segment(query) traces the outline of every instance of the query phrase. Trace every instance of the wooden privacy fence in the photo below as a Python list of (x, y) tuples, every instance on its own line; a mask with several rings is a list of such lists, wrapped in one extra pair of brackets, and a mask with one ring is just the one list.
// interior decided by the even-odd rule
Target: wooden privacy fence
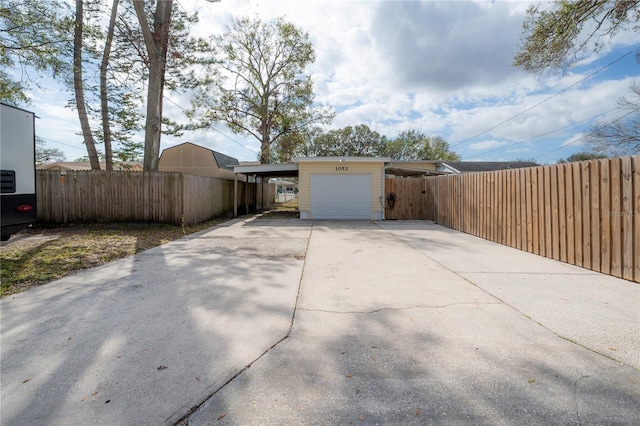
[(433, 220), (442, 225), (526, 251), (640, 283), (640, 156), (634, 156), (493, 172), (427, 178), (428, 193), (432, 193), (434, 198)]
[(433, 196), (428, 196), (430, 186), (425, 179), (407, 178), (385, 178), (385, 219), (395, 220), (400, 219), (412, 219), (433, 220)]
[[(233, 210), (234, 190), (234, 182), (217, 178), (182, 174), (177, 172), (148, 173), (125, 171), (108, 172), (104, 171), (68, 171), (62, 175), (60, 171), (37, 170), (37, 182), (38, 221), (54, 223), (146, 221), (189, 225), (198, 223)], [(255, 207), (255, 201), (260, 207), (271, 203), (275, 197), (275, 184), (263, 184), (263, 189), (256, 189), (256, 184), (242, 182), (238, 182), (238, 206), (245, 211)]]

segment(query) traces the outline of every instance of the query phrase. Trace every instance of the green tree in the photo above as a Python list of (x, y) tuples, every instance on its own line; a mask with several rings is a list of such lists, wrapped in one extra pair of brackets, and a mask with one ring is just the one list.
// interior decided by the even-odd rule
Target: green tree
[(113, 170), (112, 132), (109, 114), (108, 77), (108, 70), (116, 23), (119, 0), (113, 0), (112, 2), (110, 18), (107, 30), (102, 59), (100, 65), (100, 104), (103, 142), (105, 147), (105, 167), (107, 171)]
[(72, 53), (74, 20), (73, 14), (68, 2), (60, 0), (50, 0), (46, 2), (39, 0), (3, 0), (0, 4), (0, 99), (4, 102), (18, 105), (31, 103), (26, 91), (38, 85), (39, 76), (47, 75), (56, 78), (67, 78), (72, 74), (72, 68), (70, 58)]
[(587, 161), (597, 159), (606, 158), (605, 155), (589, 152), (578, 152), (571, 155), (565, 159), (561, 159), (557, 162), (561, 164), (566, 163), (583, 161)]
[(333, 117), (327, 110), (314, 104), (313, 86), (310, 76), (305, 75), (305, 68), (315, 60), (315, 54), (307, 33), (281, 18), (266, 22), (257, 19), (241, 18), (232, 21), (225, 34), (213, 39), (212, 44), (218, 47), (215, 64), (210, 67), (194, 97), (190, 115), (199, 128), (209, 126), (216, 121), (224, 121), (233, 132), (251, 135), (259, 141), (261, 147), (260, 162), (265, 164), (271, 162), (270, 149), (272, 144), (287, 135), (292, 135), (315, 123), (327, 122)]
[[(135, 138), (136, 132), (144, 130), (150, 168), (156, 168), (159, 155), (159, 131), (176, 133), (181, 128), (162, 114), (162, 95), (165, 87), (173, 90), (194, 85), (192, 65), (198, 63), (197, 53), (206, 49), (207, 42), (190, 36), (190, 24), (197, 22), (197, 13), (189, 14), (181, 10), (178, 4), (165, 1), (153, 2), (126, 2), (112, 1), (110, 8), (105, 0), (76, 0), (76, 12), (63, 0), (3, 0), (0, 10), (0, 84), (2, 100), (18, 104), (27, 102), (26, 90), (39, 80), (31, 76), (35, 72), (40, 76), (46, 71), (70, 88), (74, 94), (69, 105), (77, 108), (88, 153), (93, 162), (98, 150), (91, 147), (102, 141), (105, 145), (104, 154), (109, 169), (114, 157), (118, 159), (136, 157), (141, 145)], [(143, 88), (150, 78), (147, 114), (143, 114), (145, 98)], [(100, 127), (89, 127), (94, 121), (103, 123)], [(16, 79), (12, 70), (20, 70), (15, 74), (27, 77)], [(164, 45), (165, 29), (168, 33)]]
[(439, 136), (429, 137), (416, 130), (409, 130), (402, 133), (395, 138), (388, 141), (382, 154), (396, 160), (441, 160), (456, 161), (460, 159), (459, 155), (449, 149), (449, 145), (444, 139)]
[(546, 9), (546, 3), (534, 3), (528, 8), (526, 20), (523, 24), (522, 42), (512, 64), (528, 71), (539, 73), (561, 70), (565, 71), (576, 63), (588, 51), (598, 52), (603, 46), (605, 41), (618, 33), (631, 27), (637, 31), (637, 23), (640, 18), (640, 0), (585, 0), (573, 1), (563, 0), (554, 2), (550, 8)]
[(165, 0), (156, 2), (156, 7), (153, 13), (151, 23), (144, 8), (144, 3), (140, 1), (134, 1), (134, 8), (140, 24), (146, 50), (148, 73), (148, 85), (145, 130), (145, 145), (143, 171), (148, 172), (157, 171), (160, 152), (160, 145), (163, 110), (163, 97), (165, 82), (165, 74), (171, 22), (171, 16), (173, 9), (173, 0)]
[(382, 154), (387, 141), (385, 137), (377, 132), (372, 130), (364, 124), (353, 126), (349, 126), (324, 133), (316, 135), (309, 149), (313, 156), (369, 156), (374, 157)]
[[(166, 89), (173, 92), (193, 87), (196, 81), (193, 75), (196, 65), (210, 63), (211, 59), (203, 59), (204, 54), (209, 52), (209, 45), (205, 40), (191, 35), (191, 26), (199, 21), (198, 12), (186, 13), (176, 1), (171, 5), (172, 9), (169, 18), (168, 3), (164, 1), (162, 6), (148, 2), (121, 2), (113, 0), (109, 24), (104, 41), (100, 38), (96, 47), (97, 52), (103, 51), (100, 67), (100, 110), (93, 113), (103, 122), (102, 129), (95, 131), (98, 139), (104, 141), (106, 149), (110, 139), (118, 144), (113, 148), (113, 158), (120, 161), (137, 161), (144, 151), (148, 171), (156, 171), (159, 157), (160, 139), (162, 134), (181, 135), (184, 127), (163, 114), (163, 100)], [(155, 32), (168, 30), (166, 43), (157, 44), (164, 36)], [(153, 50), (149, 53), (149, 30), (154, 43)], [(144, 142), (140, 142), (135, 135), (144, 131)], [(166, 48), (164, 58), (157, 53)], [(168, 18), (170, 22), (168, 26), (163, 24)], [(150, 79), (156, 83), (149, 84)], [(206, 0), (211, 3), (217, 0)], [(162, 82), (162, 93), (159, 87)], [(107, 165), (109, 160), (105, 154)]]
[(84, 20), (84, 0), (76, 0), (75, 19), (73, 49), (73, 82), (76, 108), (78, 112), (84, 142), (87, 149), (89, 161), (91, 165), (91, 170), (100, 170), (100, 165), (94, 137), (90, 127), (84, 93), (83, 68), (82, 60)]

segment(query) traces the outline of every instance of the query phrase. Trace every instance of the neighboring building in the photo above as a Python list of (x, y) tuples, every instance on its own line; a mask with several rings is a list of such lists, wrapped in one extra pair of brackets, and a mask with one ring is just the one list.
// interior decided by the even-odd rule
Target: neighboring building
[[(79, 171), (91, 171), (91, 166), (89, 162), (56, 162), (36, 166), (38, 170)], [(117, 171), (142, 171), (143, 169), (141, 164), (134, 162), (113, 162), (113, 169)], [(106, 170), (106, 163), (101, 161), (100, 166), (101, 170)]]
[(270, 179), (270, 183), (276, 184), (276, 196), (278, 202), (285, 202), (297, 197), (298, 191), (298, 183), (294, 181), (282, 179)]
[(234, 179), (233, 167), (239, 165), (238, 160), (234, 158), (208, 148), (197, 145), (190, 142), (186, 142), (163, 150), (159, 160), (159, 171), (173, 171), (196, 175), (207, 176), (229, 179)]
[(437, 160), (433, 161), (394, 161), (389, 158), (375, 157), (302, 157), (293, 159), (293, 163), (281, 164), (259, 164), (241, 165), (234, 167), (234, 173), (263, 178), (271, 178), (298, 177), (298, 200), (301, 219), (354, 219), (377, 220), (384, 219), (384, 211), (385, 177), (405, 178), (499, 170), (538, 166), (530, 162), (445, 162)]
[(504, 162), (475, 162), (471, 161), (467, 162), (457, 162), (448, 161), (442, 162), (442, 166), (438, 169), (445, 172), (457, 174), (464, 173), (486, 172), (504, 170), (532, 167), (536, 167), (540, 165), (533, 162), (518, 161)]

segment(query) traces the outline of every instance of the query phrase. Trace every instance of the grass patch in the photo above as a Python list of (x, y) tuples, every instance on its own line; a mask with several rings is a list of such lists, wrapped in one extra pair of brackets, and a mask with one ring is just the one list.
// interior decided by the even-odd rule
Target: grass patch
[(284, 219), (299, 218), (298, 202), (297, 198), (285, 202), (273, 205), (266, 211), (259, 215), (258, 219)]
[(117, 259), (123, 258), (183, 237), (189, 234), (203, 230), (223, 222), (225, 218), (218, 218), (196, 225), (183, 227), (165, 224), (132, 223), (75, 225), (60, 227), (37, 226), (21, 232), (16, 239), (3, 243), (0, 249), (0, 297), (18, 293), (26, 290), (35, 285), (40, 285), (73, 273), (79, 270), (95, 267)]

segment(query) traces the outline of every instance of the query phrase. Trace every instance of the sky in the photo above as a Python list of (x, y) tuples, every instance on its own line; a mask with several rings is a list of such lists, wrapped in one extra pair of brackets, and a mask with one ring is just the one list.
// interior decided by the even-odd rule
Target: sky
[[(232, 17), (247, 16), (268, 20), (281, 16), (308, 33), (316, 54), (316, 61), (306, 69), (313, 81), (316, 102), (335, 109), (335, 119), (325, 130), (364, 124), (391, 139), (406, 130), (417, 130), (427, 135), (443, 137), (464, 161), (495, 161), (532, 160), (542, 164), (554, 163), (576, 152), (588, 150), (584, 136), (593, 124), (613, 121), (625, 113), (615, 105), (618, 98), (629, 95), (630, 84), (640, 73), (636, 56), (640, 51), (640, 33), (631, 31), (617, 34), (598, 54), (590, 54), (566, 74), (538, 75), (528, 73), (511, 65), (518, 49), (525, 12), (531, 1), (433, 1), (225, 0), (212, 4), (202, 0), (176, 0), (184, 10), (199, 12), (200, 22), (193, 32), (203, 36), (222, 33)], [(71, 95), (52, 84), (47, 91), (31, 91), (32, 105), (28, 108), (37, 114), (36, 133), (45, 139), (48, 147), (64, 150), (68, 162), (85, 155), (76, 111), (65, 107)], [(222, 123), (211, 129), (187, 133), (179, 138), (163, 136), (161, 149), (188, 141), (219, 151), (243, 161), (256, 161), (260, 145), (257, 140), (230, 132)], [(189, 98), (173, 93), (164, 102), (165, 115), (182, 121), (183, 110), (189, 108)]]

